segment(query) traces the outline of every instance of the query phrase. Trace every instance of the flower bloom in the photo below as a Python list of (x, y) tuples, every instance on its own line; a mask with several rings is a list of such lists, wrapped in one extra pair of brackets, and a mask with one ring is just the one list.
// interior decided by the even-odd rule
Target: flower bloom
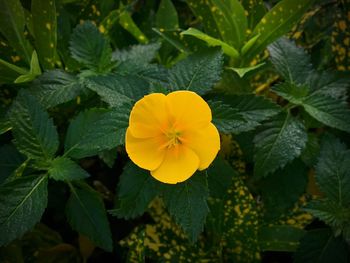
[(126, 133), (126, 150), (130, 158), (135, 164), (144, 169), (149, 170), (154, 178), (164, 183), (174, 184), (185, 181), (193, 175), (197, 169), (202, 170), (207, 168), (215, 158), (220, 148), (220, 139), (219, 134), (216, 128), (211, 122), (212, 118), (211, 111), (208, 105), (200, 96), (193, 92), (189, 91), (176, 91), (166, 95), (159, 93), (154, 93), (146, 96), (139, 100), (134, 106), (130, 114), (129, 123)]

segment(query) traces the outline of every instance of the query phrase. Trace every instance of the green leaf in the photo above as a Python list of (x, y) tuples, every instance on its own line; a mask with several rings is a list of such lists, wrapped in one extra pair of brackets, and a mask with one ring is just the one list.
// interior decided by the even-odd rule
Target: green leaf
[(308, 139), (304, 150), (301, 155), (301, 157), (302, 161), (310, 167), (314, 166), (316, 163), (318, 156), (319, 156), (320, 148), (319, 140), (316, 134), (310, 133), (308, 135)]
[(302, 105), (303, 101), (308, 94), (309, 90), (308, 86), (299, 86), (292, 83), (284, 82), (285, 83), (278, 84), (272, 87), (272, 91), (274, 92), (278, 95), (289, 101), (294, 104), (298, 105)]
[(287, 165), (282, 169), (277, 170), (275, 173), (270, 175), (262, 180), (260, 188), (261, 193), (264, 204), (265, 212), (264, 217), (269, 220), (277, 218), (288, 211), (288, 209), (292, 209), (295, 204), (298, 200), (301, 195), (305, 192), (307, 183), (307, 173), (308, 171), (305, 165), (299, 160), (296, 160), (291, 163)]
[[(265, 120), (277, 114), (281, 110), (276, 104), (269, 100), (261, 96), (257, 96), (252, 94), (246, 95), (235, 95), (215, 96), (215, 100), (227, 105), (231, 106), (231, 110), (224, 110), (223, 113), (219, 113), (219, 116), (223, 115), (226, 111), (232, 115), (227, 117), (233, 117), (233, 109), (237, 110), (240, 116), (235, 115), (234, 121), (226, 120), (230, 125), (230, 132), (239, 133), (249, 131), (254, 129), (258, 126)], [(217, 115), (218, 111), (213, 107), (213, 121), (217, 122), (215, 119)], [(226, 108), (228, 106), (220, 106)]]
[(70, 185), (71, 191), (71, 195), (67, 203), (66, 210), (66, 215), (69, 222), (73, 229), (86, 236), (98, 246), (110, 252), (113, 250), (113, 246), (110, 229), (104, 205), (98, 193), (86, 185), (85, 184), (80, 188)]
[(256, 70), (257, 69), (258, 69), (265, 65), (265, 62), (258, 64), (254, 66), (239, 68), (231, 67), (227, 68), (230, 69), (237, 73), (238, 74), (240, 78), (242, 78), (248, 73)]
[(339, 203), (340, 206), (347, 206), (350, 202), (350, 152), (343, 143), (342, 143), (337, 139), (333, 137), (327, 136), (324, 140), (321, 149), (320, 156), (317, 163), (316, 168), (316, 179), (321, 191), (326, 194), (327, 198), (335, 202)]
[(245, 40), (247, 27), (247, 20), (244, 8), (238, 0), (211, 0), (211, 8), (212, 14), (216, 23), (222, 38), (225, 42), (239, 50), (242, 46)]
[(93, 24), (89, 21), (77, 26), (73, 31), (70, 41), (70, 46), (69, 48), (73, 58), (88, 68), (99, 73), (103, 73), (108, 72), (113, 65), (111, 62), (111, 57), (112, 51), (110, 47), (109, 43), (105, 38)]
[(91, 109), (80, 113), (76, 118), (74, 118), (71, 122), (68, 129), (65, 141), (65, 155), (75, 158), (81, 158), (96, 155), (100, 152), (107, 149), (111, 149), (119, 145), (124, 143), (125, 131), (128, 124), (128, 111), (127, 113), (120, 109), (111, 110), (101, 109)]
[(142, 64), (147, 64), (151, 62), (156, 56), (157, 53), (160, 48), (160, 43), (151, 43), (153, 44), (141, 45), (134, 45), (127, 49), (118, 50), (118, 49), (113, 52), (112, 55), (112, 59), (117, 61), (120, 62), (132, 62)]
[(50, 167), (48, 171), (50, 177), (56, 180), (66, 181), (79, 180), (89, 177), (89, 174), (73, 161), (68, 158), (64, 157), (57, 157), (51, 162)]
[(195, 37), (204, 41), (210, 46), (220, 46), (225, 54), (236, 59), (239, 58), (239, 53), (235, 48), (220, 40), (212, 37), (194, 28), (190, 28), (180, 34), (182, 35), (189, 35)]
[(327, 198), (324, 198), (320, 200), (312, 200), (307, 206), (305, 210), (310, 213), (314, 216), (323, 221), (328, 225), (332, 227), (335, 235), (338, 236), (343, 233), (346, 234), (349, 228), (350, 218), (350, 207), (342, 206), (343, 204), (334, 201)]
[(24, 35), (25, 24), (25, 20), (24, 11), (22, 6), (20, 0), (13, 0), (9, 1), (5, 0), (0, 0), (0, 6), (2, 7), (0, 11), (0, 30), (1, 34), (5, 37), (12, 47), (15, 48), (18, 53), (24, 58), (28, 65), (30, 64), (31, 56), (32, 52), (32, 48), (29, 42)]
[(222, 103), (224, 102), (218, 101), (208, 101), (208, 103), (212, 112), (212, 121), (213, 123), (217, 128), (220, 132), (229, 134), (230, 133), (236, 133), (238, 127), (238, 133), (239, 131), (239, 124), (245, 121), (245, 120), (242, 115), (241, 116), (237, 109), (233, 108), (229, 105)]
[(42, 159), (47, 160), (52, 158), (56, 152), (59, 145), (58, 134), (52, 120), (49, 117), (48, 113), (44, 110), (36, 99), (27, 91), (21, 90), (13, 104), (10, 111), (10, 120), (13, 127), (12, 131), (15, 139), (15, 143), (19, 151), (24, 154), (33, 159)]
[(207, 170), (209, 191), (210, 193), (210, 197), (217, 198), (223, 198), (227, 193), (227, 191), (230, 187), (232, 183), (232, 178), (237, 175), (236, 171), (230, 166), (228, 162), (223, 159), (218, 157), (214, 161), (209, 167)]
[(35, 41), (35, 46), (38, 53), (41, 64), (45, 69), (51, 69), (55, 67), (56, 57), (57, 35), (56, 31), (57, 25), (55, 0), (31, 0), (31, 10), (32, 16), (33, 30)]
[(147, 209), (151, 201), (155, 198), (158, 193), (157, 191), (157, 187), (160, 183), (153, 178), (148, 171), (142, 169), (131, 163), (129, 163), (124, 169), (119, 182), (117, 189), (118, 196), (116, 200), (115, 209), (109, 211), (112, 215), (117, 216), (121, 218), (128, 219), (137, 217), (142, 215)]
[(1, 170), (0, 177), (0, 184), (1, 184), (11, 175), (12, 175), (15, 170), (25, 161), (25, 157), (17, 151), (17, 149), (11, 144), (6, 144), (0, 147), (0, 172)]
[(292, 28), (302, 17), (308, 8), (310, 7), (314, 0), (282, 0), (275, 5), (260, 21), (256, 26), (253, 31), (252, 35), (254, 36), (258, 34), (260, 35), (253, 47), (247, 52), (245, 59), (248, 62), (261, 52), (271, 43), (282, 36), (289, 32)]
[(178, 29), (179, 25), (178, 16), (177, 12), (171, 0), (161, 0), (158, 10), (156, 14), (156, 24), (159, 29), (166, 30), (171, 30)]
[(84, 87), (79, 82), (78, 78), (64, 71), (60, 70), (53, 70), (51, 71), (47, 71), (35, 81), (33, 87), (30, 88), (30, 92), (39, 100), (40, 104), (46, 108), (50, 108), (58, 105), (72, 100), (76, 98), (82, 91)]
[(88, 88), (96, 92), (100, 96), (103, 101), (107, 102), (110, 106), (115, 107), (120, 107), (126, 104), (132, 104), (136, 101), (140, 99), (145, 95), (148, 94), (149, 84), (144, 80), (138, 77), (134, 76), (124, 76), (116, 74), (110, 74), (105, 76), (101, 76), (91, 77), (85, 80), (85, 82)]
[(345, 131), (350, 132), (350, 111), (346, 103), (335, 99), (329, 96), (318, 94), (314, 94), (309, 96), (303, 100), (302, 104), (305, 110), (313, 117), (317, 120), (331, 127), (341, 130)]
[(299, 247), (295, 254), (294, 261), (296, 263), (312, 263), (316, 262), (321, 263), (327, 263), (331, 262), (344, 263), (348, 262), (348, 248), (346, 243), (340, 238), (335, 238), (332, 233), (329, 229), (317, 229), (315, 230), (308, 231), (306, 235), (301, 239)]
[(24, 233), (33, 228), (36, 223), (40, 221), (42, 215), (47, 205), (47, 176), (42, 176), (36, 175), (34, 176), (27, 176), (21, 177), (0, 186), (0, 229), (1, 233), (0, 238), (0, 246), (5, 245), (17, 238), (21, 237)]
[(258, 236), (260, 247), (263, 251), (278, 251), (293, 252), (297, 249), (299, 245), (299, 240), (305, 235), (305, 231), (299, 228), (294, 227), (286, 225), (275, 225), (271, 226), (265, 226), (260, 228)]
[(260, 132), (255, 136), (254, 141), (256, 149), (256, 153), (254, 157), (255, 163), (254, 170), (256, 176), (261, 177), (265, 176), (270, 173), (273, 172), (279, 168), (283, 168), (286, 164), (300, 155), (306, 144), (307, 138), (307, 134), (304, 126), (302, 122), (288, 114), (283, 113), (277, 116), (273, 119), (265, 123), (261, 132)]
[(275, 67), (276, 71), (289, 83), (302, 84), (306, 84), (309, 77), (313, 72), (313, 67), (311, 63), (310, 56), (302, 49), (297, 47), (295, 43), (285, 38), (281, 38), (269, 45), (268, 49), (271, 57), (271, 61)]
[(149, 42), (148, 38), (146, 37), (135, 23), (132, 18), (130, 13), (127, 11), (121, 11), (121, 13), (119, 15), (119, 24), (127, 31), (139, 41), (139, 43), (146, 44)]
[(186, 181), (175, 185), (163, 185), (163, 198), (170, 214), (174, 217), (176, 222), (180, 225), (187, 234), (191, 242), (195, 242), (198, 238), (199, 235), (203, 230), (206, 217), (209, 211), (207, 203), (207, 200), (209, 193), (206, 175), (202, 173), (197, 173)]
[(219, 80), (222, 71), (223, 59), (221, 52), (217, 50), (209, 50), (209, 51), (197, 53), (188, 57), (175, 65), (169, 72), (169, 81), (170, 87), (174, 90), (189, 90), (193, 91), (202, 95), (203, 94), (211, 90), (212, 86)]
[(41, 75), (41, 70), (37, 54), (35, 50), (34, 50), (32, 54), (31, 62), (30, 64), (30, 68), (29, 72), (20, 76), (14, 80), (14, 83), (20, 83), (29, 82), (33, 80), (38, 76)]

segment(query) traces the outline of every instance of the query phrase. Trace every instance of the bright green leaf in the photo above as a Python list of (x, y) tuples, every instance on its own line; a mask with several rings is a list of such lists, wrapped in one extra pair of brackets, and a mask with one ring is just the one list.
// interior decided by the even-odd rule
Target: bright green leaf
[(122, 27), (136, 38), (139, 42), (139, 43), (146, 44), (149, 42), (148, 38), (146, 37), (135, 23), (132, 18), (130, 13), (126, 11), (121, 11), (121, 12), (119, 15), (119, 23)]
[(229, 67), (229, 69), (233, 70), (235, 72), (239, 75), (240, 78), (242, 78), (248, 73), (256, 70), (257, 69), (258, 69), (265, 65), (264, 61), (263, 63), (258, 64), (254, 66), (249, 67), (239, 68)]
[(195, 37), (204, 41), (210, 46), (220, 46), (222, 49), (223, 53), (224, 53), (229, 56), (236, 59), (239, 58), (239, 53), (235, 48), (220, 40), (212, 37), (194, 28), (190, 28), (185, 31), (182, 32), (181, 35), (189, 35)]

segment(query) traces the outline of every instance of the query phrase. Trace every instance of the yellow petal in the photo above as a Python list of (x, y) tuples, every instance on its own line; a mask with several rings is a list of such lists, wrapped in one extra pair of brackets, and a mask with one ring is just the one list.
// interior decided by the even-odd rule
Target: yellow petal
[(197, 127), (206, 126), (210, 122), (212, 118), (211, 111), (208, 105), (200, 96), (193, 92), (189, 91), (176, 91), (167, 95), (166, 99), (168, 104), (169, 110), (172, 115), (176, 121), (176, 126), (179, 125), (182, 129), (186, 129), (190, 127)]
[(189, 130), (184, 132), (183, 137), (183, 144), (193, 150), (199, 158), (200, 162), (198, 170), (206, 169), (212, 162), (215, 158), (220, 148), (220, 137), (217, 128), (211, 123), (206, 127), (201, 129), (195, 130)]
[(164, 128), (168, 121), (168, 115), (166, 103), (166, 95), (159, 93), (154, 93), (144, 97), (135, 104), (130, 114), (129, 125), (130, 131), (134, 137), (139, 138), (149, 138), (159, 136), (161, 132)]
[(126, 150), (130, 158), (135, 164), (144, 169), (153, 170), (159, 167), (164, 158), (165, 150), (160, 148), (160, 146), (163, 143), (162, 138), (158, 137), (150, 138), (137, 138), (131, 135), (129, 127), (126, 132), (126, 142), (125, 144)]
[(197, 155), (190, 149), (186, 147), (181, 145), (177, 145), (177, 146), (169, 148), (166, 153), (163, 161), (159, 167), (155, 170), (151, 171), (151, 175), (156, 179), (164, 183), (173, 184), (185, 181), (193, 175), (198, 168), (199, 163), (199, 159)]

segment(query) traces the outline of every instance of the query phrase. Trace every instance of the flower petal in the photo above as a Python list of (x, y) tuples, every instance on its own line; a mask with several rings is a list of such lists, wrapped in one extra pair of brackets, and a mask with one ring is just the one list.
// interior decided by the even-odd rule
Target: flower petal
[(193, 175), (198, 168), (199, 163), (199, 159), (197, 155), (190, 149), (186, 147), (181, 145), (177, 145), (176, 147), (169, 148), (166, 153), (163, 161), (159, 167), (151, 172), (151, 175), (156, 179), (164, 183), (173, 184), (185, 181)]
[(169, 110), (172, 115), (180, 126), (185, 129), (189, 127), (201, 127), (202, 125), (206, 125), (210, 122), (212, 118), (211, 111), (208, 104), (198, 95), (196, 93), (189, 91), (176, 91), (167, 95), (166, 99), (168, 104)]
[(166, 103), (166, 95), (159, 93), (154, 93), (144, 97), (135, 104), (130, 114), (129, 125), (130, 131), (134, 137), (139, 138), (149, 138), (158, 136), (164, 128), (168, 121), (168, 115)]
[(217, 129), (211, 122), (206, 128), (197, 130), (190, 130), (186, 131), (183, 135), (183, 142), (186, 146), (190, 148), (196, 153), (199, 158), (200, 162), (198, 170), (206, 169), (212, 162), (215, 158), (217, 154), (220, 149), (220, 137)]
[(162, 144), (162, 138), (158, 137), (152, 138), (138, 138), (134, 137), (129, 128), (128, 128), (126, 132), (126, 150), (130, 158), (135, 164), (144, 169), (153, 170), (159, 167), (164, 158), (165, 150), (160, 148)]

